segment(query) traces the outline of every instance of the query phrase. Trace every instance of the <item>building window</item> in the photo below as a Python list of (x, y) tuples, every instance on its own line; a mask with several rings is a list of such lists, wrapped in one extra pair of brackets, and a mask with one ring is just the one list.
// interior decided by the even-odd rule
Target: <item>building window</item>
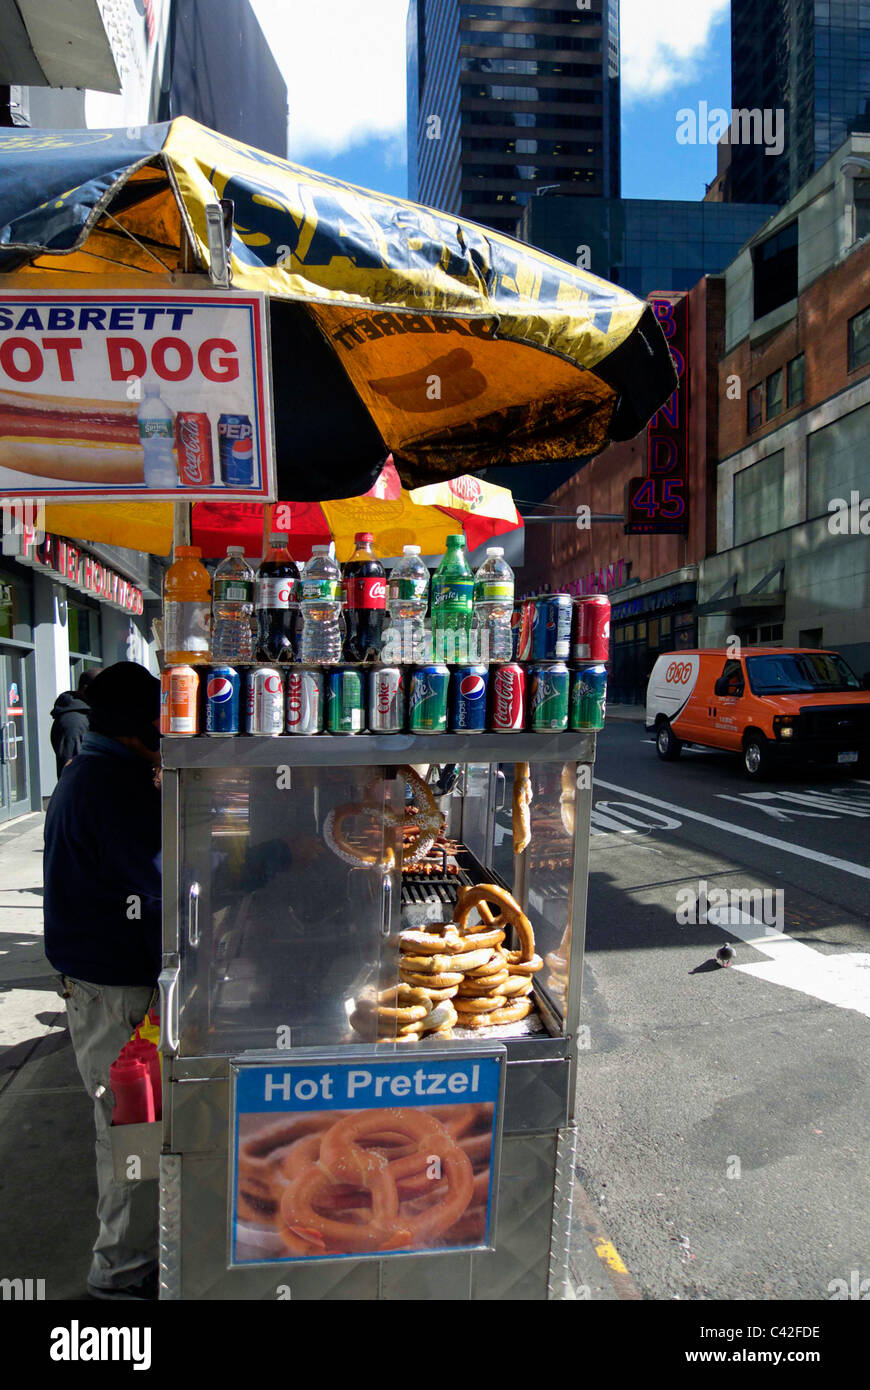
[(870, 235), (870, 179), (863, 179), (855, 182), (854, 188), (856, 227), (856, 241)]
[(796, 220), (753, 248), (754, 318), (761, 318), (795, 298), (798, 292), (798, 224)]
[(769, 422), (783, 412), (783, 369), (778, 369), (767, 377), (766, 386), (766, 417)]
[(790, 409), (802, 403), (805, 397), (805, 356), (802, 354), (788, 362), (787, 373), (787, 408)]
[(867, 449), (867, 440), (870, 429), (870, 403), (847, 414), (809, 435), (807, 442), (807, 504), (809, 518), (837, 510), (830, 505), (838, 500), (845, 505), (849, 504), (852, 492), (857, 491), (862, 498), (870, 495), (870, 456)]
[(747, 399), (747, 428), (750, 433), (761, 427), (763, 419), (762, 386), (758, 384), (750, 389)]
[(783, 527), (784, 451), (781, 450), (734, 475), (734, 545), (739, 545), (774, 533)]
[(848, 368), (850, 372), (856, 370), (870, 362), (870, 305), (849, 321), (848, 328)]

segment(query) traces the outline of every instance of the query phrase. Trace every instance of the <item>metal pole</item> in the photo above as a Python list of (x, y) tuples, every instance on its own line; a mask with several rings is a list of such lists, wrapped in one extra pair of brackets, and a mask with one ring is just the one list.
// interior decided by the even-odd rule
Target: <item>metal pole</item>
[[(538, 515), (524, 516), (522, 520), (524, 525), (539, 523), (572, 523), (577, 525), (579, 519), (577, 514), (557, 515), (544, 516)], [(625, 518), (623, 514), (591, 514), (588, 521), (598, 523), (625, 523)]]

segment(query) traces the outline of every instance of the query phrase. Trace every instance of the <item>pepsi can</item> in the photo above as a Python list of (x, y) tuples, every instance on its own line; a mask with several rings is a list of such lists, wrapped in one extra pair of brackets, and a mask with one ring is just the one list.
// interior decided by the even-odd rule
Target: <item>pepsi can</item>
[(205, 733), (210, 736), (226, 736), (239, 734), (240, 729), (240, 701), (241, 679), (237, 670), (228, 664), (210, 668), (205, 681)]
[(322, 732), (324, 723), (324, 674), (316, 669), (293, 666), (288, 669), (286, 688), (286, 732), (290, 734), (311, 735)]
[(247, 734), (272, 737), (283, 734), (285, 717), (285, 695), (283, 678), (279, 668), (263, 666), (250, 669), (247, 682), (245, 730)]
[(228, 487), (239, 488), (252, 487), (254, 480), (254, 456), (252, 427), (248, 415), (222, 414), (218, 421), (219, 464), (222, 483)]
[(571, 646), (573, 602), (569, 594), (558, 593), (546, 596), (537, 600), (534, 611), (531, 655), (534, 660), (547, 662), (562, 661), (568, 658)]
[(487, 693), (489, 670), (487, 665), (468, 665), (456, 667), (451, 674), (449, 694), (448, 725), (450, 732), (459, 733), (482, 732), (486, 727)]
[(368, 728), (371, 733), (398, 733), (404, 730), (404, 692), (402, 670), (397, 666), (386, 666), (371, 670), (368, 679)]

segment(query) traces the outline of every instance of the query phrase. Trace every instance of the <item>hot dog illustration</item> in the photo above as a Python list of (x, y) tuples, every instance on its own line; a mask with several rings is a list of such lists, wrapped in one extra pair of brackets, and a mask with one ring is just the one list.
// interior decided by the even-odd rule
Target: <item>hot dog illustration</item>
[(56, 478), (75, 483), (94, 484), (142, 484), (144, 480), (144, 460), (138, 432), (136, 404), (57, 397), (0, 390), (0, 466), (33, 476)]
[(372, 381), (370, 386), (376, 393), (385, 397), (402, 410), (412, 413), (432, 413), (453, 407), (475, 398), (485, 391), (488, 380), (474, 367), (471, 352), (459, 348), (435, 359), (426, 366), (404, 374)]

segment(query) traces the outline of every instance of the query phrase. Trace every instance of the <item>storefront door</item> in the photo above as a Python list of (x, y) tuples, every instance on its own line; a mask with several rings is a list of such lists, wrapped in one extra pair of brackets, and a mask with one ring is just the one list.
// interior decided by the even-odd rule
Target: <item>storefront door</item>
[(25, 679), (25, 655), (0, 645), (0, 764), (0, 822), (30, 811), (30, 781), (28, 751), (28, 722)]

